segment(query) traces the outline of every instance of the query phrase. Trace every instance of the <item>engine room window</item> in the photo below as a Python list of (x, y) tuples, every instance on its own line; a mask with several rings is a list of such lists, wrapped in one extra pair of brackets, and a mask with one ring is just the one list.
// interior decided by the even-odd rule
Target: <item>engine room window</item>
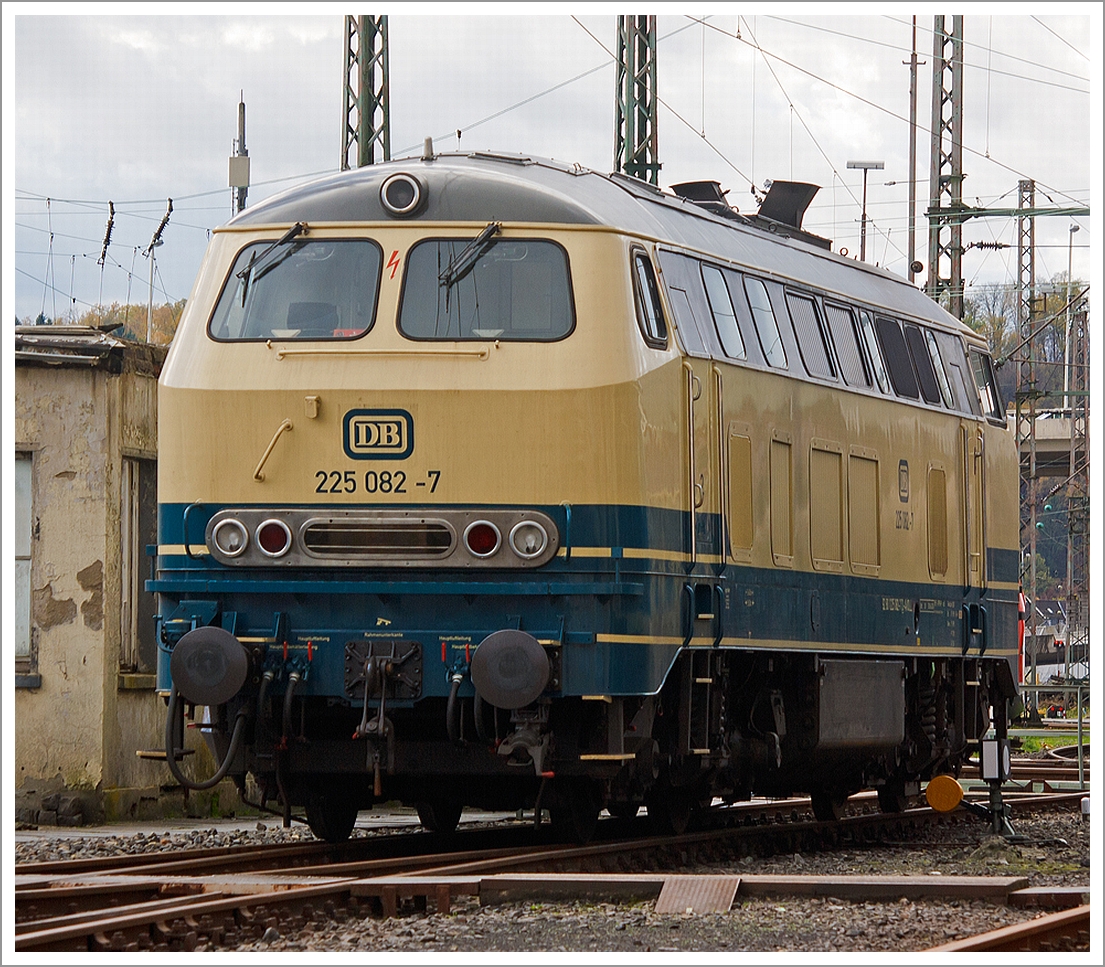
[(934, 334), (931, 330), (924, 329), (923, 333), (927, 350), (933, 366), (945, 405), (949, 408), (955, 408), (955, 401), (953, 393)]
[(825, 308), (843, 376), (848, 386), (871, 386), (871, 381), (862, 354), (854, 314), (849, 308), (827, 304)]
[(836, 378), (835, 368), (827, 344), (825, 333), (814, 299), (788, 292), (786, 298), (803, 360), (810, 375), (826, 378)]
[(659, 292), (652, 264), (647, 255), (642, 252), (635, 252), (633, 258), (633, 280), (634, 294), (638, 323), (647, 344), (655, 348), (664, 348), (667, 344), (667, 328), (660, 301)]
[(879, 388), (884, 393), (889, 393), (889, 380), (883, 360), (870, 313), (861, 310), (860, 315), (863, 338)]
[(882, 317), (876, 317), (876, 325), (880, 343), (885, 354), (891, 380), (898, 397), (916, 400), (920, 396), (906, 344), (898, 321)]
[(766, 288), (759, 279), (745, 277), (745, 290), (763, 352), (768, 363), (773, 367), (785, 369), (787, 365), (786, 353)]
[(249, 244), (238, 254), (211, 319), (209, 333), (217, 340), (326, 340), (355, 338), (364, 334), (373, 325), (381, 268), (381, 251), (375, 243), (365, 240), (292, 239), (284, 243), (267, 241)]
[(497, 239), (484, 241), (478, 250), (471, 248), (472, 238), (420, 241), (409, 253), (399, 318), (399, 331), (416, 340), (456, 340), (553, 341), (567, 336), (575, 326), (567, 256), (563, 248), (554, 242), (539, 240)]
[(721, 271), (714, 266), (702, 265), (702, 276), (708, 301), (714, 320), (716, 330), (726, 355), (735, 359), (746, 359), (746, 351), (728, 289)]
[(914, 364), (915, 371), (923, 398), (927, 403), (939, 405), (941, 401), (941, 397), (938, 387), (932, 361), (929, 356), (928, 349), (919, 327), (907, 323), (904, 328), (907, 345)]

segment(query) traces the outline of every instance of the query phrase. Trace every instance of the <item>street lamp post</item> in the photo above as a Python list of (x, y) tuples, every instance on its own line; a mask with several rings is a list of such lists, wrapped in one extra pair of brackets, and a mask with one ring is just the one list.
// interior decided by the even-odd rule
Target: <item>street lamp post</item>
[(881, 170), (885, 167), (883, 161), (847, 161), (847, 169), (863, 169), (863, 193), (861, 227), (860, 261), (865, 261), (865, 249), (867, 217), (866, 212), (867, 180), (868, 169)]

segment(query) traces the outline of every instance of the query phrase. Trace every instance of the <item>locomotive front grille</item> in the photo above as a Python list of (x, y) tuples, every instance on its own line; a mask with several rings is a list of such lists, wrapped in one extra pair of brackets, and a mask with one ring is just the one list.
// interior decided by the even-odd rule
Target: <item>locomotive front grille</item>
[(367, 560), (401, 558), (432, 559), (446, 557), (452, 552), (455, 541), (454, 531), (443, 521), (405, 520), (362, 520), (345, 518), (341, 520), (316, 521), (309, 524), (303, 531), (304, 546), (311, 554), (346, 559), (353, 558)]

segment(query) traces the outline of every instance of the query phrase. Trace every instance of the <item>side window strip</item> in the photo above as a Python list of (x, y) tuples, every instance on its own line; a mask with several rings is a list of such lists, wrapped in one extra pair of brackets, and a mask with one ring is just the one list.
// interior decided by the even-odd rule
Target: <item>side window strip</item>
[(956, 403), (956, 409), (980, 416), (980, 407), (978, 394), (973, 384), (972, 377), (968, 375), (970, 368), (967, 352), (960, 337), (937, 330), (934, 335), (941, 352)]
[(707, 299), (718, 335), (725, 353), (731, 358), (743, 360), (747, 358), (746, 350), (726, 283), (720, 270), (713, 266), (703, 264), (701, 268)]
[(826, 304), (825, 308), (843, 377), (849, 386), (871, 386), (871, 379), (861, 349), (854, 313), (850, 308), (830, 304)]
[(860, 315), (863, 338), (877, 383), (881, 391), (885, 394), (890, 393), (889, 379), (882, 356), (871, 315), (869, 312), (860, 310)]
[(891, 381), (898, 396), (915, 400), (920, 397), (908, 350), (899, 324), (896, 320), (876, 316), (876, 327), (880, 343), (885, 355)]
[(941, 397), (933, 367), (924, 339), (918, 326), (907, 323), (904, 328), (906, 342), (912, 360), (922, 396), (926, 403), (940, 405)]
[(768, 363), (773, 367), (783, 369), (787, 368), (786, 353), (766, 288), (760, 279), (744, 277), (745, 290), (763, 353)]
[(835, 378), (836, 373), (824, 330), (815, 301), (807, 296), (787, 291), (786, 301), (791, 317), (803, 361), (810, 375), (823, 378)]
[(951, 386), (942, 360), (934, 334), (930, 329), (922, 330), (929, 356), (939, 384), (941, 395), (946, 406), (950, 409), (955, 409), (955, 401)]

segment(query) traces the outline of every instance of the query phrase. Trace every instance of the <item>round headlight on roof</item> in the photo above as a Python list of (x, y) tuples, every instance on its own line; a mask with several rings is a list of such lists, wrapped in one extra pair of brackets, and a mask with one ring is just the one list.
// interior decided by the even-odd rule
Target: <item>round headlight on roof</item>
[(426, 193), (421, 181), (411, 174), (400, 172), (389, 176), (384, 181), (380, 190), (380, 200), (385, 209), (394, 215), (402, 217), (412, 215), (420, 209), (426, 198)]

